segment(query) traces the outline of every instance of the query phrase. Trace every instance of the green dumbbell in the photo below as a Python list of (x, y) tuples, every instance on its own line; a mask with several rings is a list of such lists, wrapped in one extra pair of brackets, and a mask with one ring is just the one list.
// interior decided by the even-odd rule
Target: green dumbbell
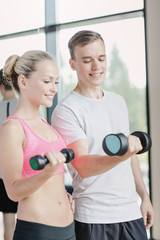
[[(46, 164), (50, 163), (49, 162), (47, 158), (48, 157), (44, 157), (40, 155), (35, 155), (37, 156), (32, 156), (34, 157), (30, 158), (30, 165), (32, 168), (32, 169), (36, 170), (40, 170), (44, 168)], [(75, 155), (72, 149), (68, 148), (64, 148), (66, 149), (63, 149), (60, 151), (64, 156), (66, 159), (65, 163), (68, 163), (74, 159)]]

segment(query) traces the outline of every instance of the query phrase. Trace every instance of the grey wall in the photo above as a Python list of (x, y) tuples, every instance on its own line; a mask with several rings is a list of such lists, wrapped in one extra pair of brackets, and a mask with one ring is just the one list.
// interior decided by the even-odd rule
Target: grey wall
[(155, 221), (154, 225), (152, 229), (152, 235), (153, 239), (160, 240), (160, 0), (146, 0), (146, 16), (147, 44), (148, 66), (148, 83), (149, 90), (150, 124), (150, 131), (152, 139), (151, 160), (151, 181), (152, 201), (156, 215), (155, 216)]

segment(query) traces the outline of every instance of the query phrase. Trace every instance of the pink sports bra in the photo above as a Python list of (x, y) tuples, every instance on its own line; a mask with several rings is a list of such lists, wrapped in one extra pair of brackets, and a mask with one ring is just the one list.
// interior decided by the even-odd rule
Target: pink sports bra
[[(26, 123), (24, 120), (14, 115), (10, 115), (7, 119), (18, 119), (20, 122), (24, 130), (26, 138), (26, 141), (25, 146), (23, 150), (23, 157), (24, 155), (23, 161), (22, 178), (30, 177), (37, 174), (43, 170), (33, 170), (30, 165), (30, 158), (36, 155), (40, 155), (43, 151), (44, 154), (52, 150), (59, 151), (64, 148), (66, 148), (66, 146), (62, 138), (55, 129), (52, 128), (45, 120), (41, 118), (41, 120), (45, 123), (57, 134), (58, 138), (56, 141), (52, 142), (48, 142), (44, 140), (35, 133), (33, 131)], [(54, 175), (56, 175), (64, 172), (64, 164), (63, 164)]]

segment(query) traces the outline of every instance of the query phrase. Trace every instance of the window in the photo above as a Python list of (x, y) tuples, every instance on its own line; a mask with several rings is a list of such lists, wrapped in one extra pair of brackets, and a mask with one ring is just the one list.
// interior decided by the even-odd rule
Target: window
[(71, 0), (63, 1), (65, 0), (57, 0), (56, 3), (57, 9), (56, 7), (57, 22), (63, 23), (67, 22), (76, 21), (84, 19), (94, 18), (109, 15), (125, 12), (138, 10), (143, 8), (143, 0), (120, 0), (122, 1), (116, 0), (111, 0), (113, 1), (107, 0), (99, 0), (97, 3), (97, 0), (87, 0), (89, 1), (83, 0), (79, 1)]
[(21, 56), (24, 52), (29, 51), (27, 50), (38, 49), (45, 50), (45, 34), (43, 33), (38, 33), (37, 31), (37, 34), (28, 35), (24, 36), (19, 36), (17, 35), (13, 38), (4, 39), (0, 41), (0, 48), (1, 56), (0, 67), (2, 68), (6, 60), (9, 56), (13, 54), (17, 54)]
[(43, 27), (45, 24), (45, 19), (44, 12), (45, 14), (44, 7), (44, 0), (33, 0), (35, 1), (29, 0), (16, 0), (12, 1), (8, 0), (0, 0), (0, 7), (1, 11), (0, 18), (1, 26), (0, 31), (0, 35), (11, 34), (9, 33), (24, 31), (32, 29), (37, 28)]

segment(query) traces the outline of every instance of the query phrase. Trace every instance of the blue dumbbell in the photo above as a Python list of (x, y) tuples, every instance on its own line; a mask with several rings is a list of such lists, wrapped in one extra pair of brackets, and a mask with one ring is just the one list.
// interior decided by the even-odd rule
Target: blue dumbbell
[[(121, 133), (117, 133), (119, 134), (110, 134), (106, 136), (103, 140), (102, 146), (105, 153), (111, 156), (121, 156), (125, 154), (127, 152), (128, 148), (128, 141), (127, 137), (123, 134)], [(147, 151), (151, 148), (152, 142), (150, 137), (147, 133), (139, 131), (136, 131), (131, 134), (132, 135), (136, 136), (140, 139), (142, 146), (142, 150), (137, 153), (137, 154), (141, 154)]]

